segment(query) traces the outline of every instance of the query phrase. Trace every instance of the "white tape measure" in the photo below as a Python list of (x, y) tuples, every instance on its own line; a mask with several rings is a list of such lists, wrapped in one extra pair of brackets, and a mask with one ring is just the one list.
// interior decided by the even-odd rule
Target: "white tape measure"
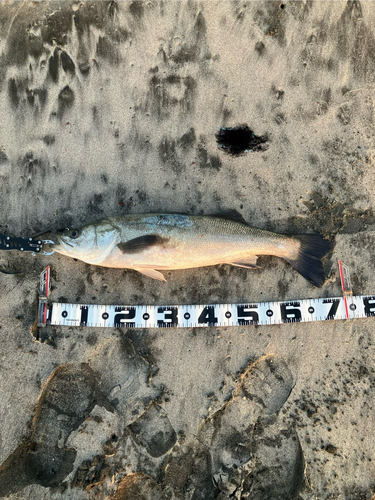
[(146, 306), (142, 305), (93, 305), (66, 303), (53, 303), (49, 305), (47, 300), (50, 286), (50, 276), (49, 267), (41, 274), (38, 326), (52, 325), (71, 326), (107, 327), (114, 328), (122, 327), (127, 328), (203, 327), (212, 326), (272, 325), (286, 323), (352, 319), (375, 316), (375, 296), (352, 296), (349, 272), (345, 265), (339, 262), (340, 275), (344, 297), (310, 299), (254, 303), (219, 304)]

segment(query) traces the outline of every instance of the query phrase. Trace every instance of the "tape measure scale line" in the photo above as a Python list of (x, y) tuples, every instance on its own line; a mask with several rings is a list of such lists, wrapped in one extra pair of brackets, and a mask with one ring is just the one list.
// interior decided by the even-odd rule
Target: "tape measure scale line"
[[(41, 312), (40, 325), (47, 324), (65, 326), (113, 327), (137, 328), (150, 328), (228, 326), (269, 325), (291, 323), (353, 319), (375, 316), (375, 296), (354, 296), (350, 297), (341, 297), (272, 302), (232, 304), (174, 305), (155, 306), (98, 305), (63, 303), (53, 303), (48, 307), (44, 302), (44, 307), (40, 308)], [(46, 308), (47, 306), (47, 320), (43, 322)], [(345, 299), (349, 304), (346, 312)]]

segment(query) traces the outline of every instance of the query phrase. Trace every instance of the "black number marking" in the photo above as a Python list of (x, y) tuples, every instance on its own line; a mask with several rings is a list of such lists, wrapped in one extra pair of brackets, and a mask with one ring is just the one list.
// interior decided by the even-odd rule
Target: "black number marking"
[(131, 328), (135, 327), (135, 322), (129, 321), (135, 318), (136, 314), (136, 309), (133, 307), (126, 307), (118, 306), (120, 307), (115, 307), (115, 312), (118, 314), (115, 314), (114, 321), (114, 326), (118, 328), (122, 327), (126, 327)]
[(284, 323), (296, 322), (300, 322), (302, 317), (301, 312), (299, 308), (300, 306), (300, 302), (288, 302), (286, 303), (280, 304), (281, 318)]
[(340, 303), (340, 299), (327, 299), (323, 300), (323, 303), (332, 304), (330, 309), (325, 320), (330, 320), (334, 319)]
[(363, 298), (364, 308), (365, 315), (368, 317), (373, 316), (375, 316), (375, 296), (371, 296)]
[(81, 306), (80, 309), (81, 311), (80, 326), (85, 326), (87, 325), (88, 315), (88, 310), (89, 310), (88, 306)]
[(206, 324), (209, 326), (213, 326), (218, 322), (218, 318), (216, 317), (215, 316), (215, 310), (213, 306), (205, 306), (203, 310), (199, 316), (198, 321), (199, 324)]
[[(256, 324), (259, 322), (259, 317), (258, 313), (254, 310), (247, 310), (250, 309), (254, 309), (258, 307), (257, 305), (242, 305), (237, 307), (238, 324), (242, 326)], [(247, 319), (244, 318), (249, 318)]]
[[(158, 313), (163, 313), (164, 311), (164, 320), (158, 320), (157, 323), (158, 327), (174, 327), (178, 325), (178, 308), (176, 307), (159, 307), (158, 309)], [(169, 320), (170, 321), (165, 321), (165, 320)]]

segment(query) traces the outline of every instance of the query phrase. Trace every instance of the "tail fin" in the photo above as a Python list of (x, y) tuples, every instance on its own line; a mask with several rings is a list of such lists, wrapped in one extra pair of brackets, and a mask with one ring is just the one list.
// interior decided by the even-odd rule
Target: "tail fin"
[(300, 241), (301, 245), (297, 258), (295, 260), (289, 259), (285, 259), (307, 280), (317, 287), (321, 287), (325, 280), (325, 276), (322, 261), (323, 257), (333, 250), (336, 241), (325, 239), (320, 235), (314, 234), (295, 235), (294, 238)]

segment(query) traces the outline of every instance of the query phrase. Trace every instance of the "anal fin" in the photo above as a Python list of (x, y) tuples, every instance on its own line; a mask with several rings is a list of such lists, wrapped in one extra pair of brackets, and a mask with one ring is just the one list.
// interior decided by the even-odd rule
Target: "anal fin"
[(161, 272), (157, 271), (154, 269), (134, 269), (137, 271), (153, 279), (166, 282), (167, 281)]
[(228, 262), (228, 264), (238, 267), (253, 269), (258, 269), (259, 267), (257, 264), (257, 256), (253, 256), (246, 259), (236, 262)]

